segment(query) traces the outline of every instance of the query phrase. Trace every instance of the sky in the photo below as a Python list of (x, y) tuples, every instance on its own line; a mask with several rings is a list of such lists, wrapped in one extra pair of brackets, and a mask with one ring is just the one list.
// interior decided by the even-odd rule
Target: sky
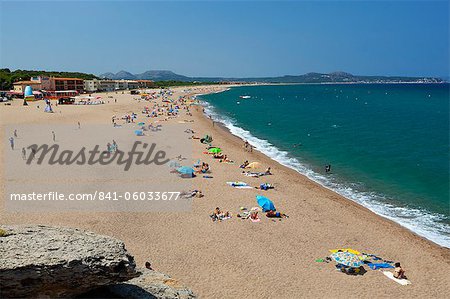
[(76, 71), (98, 74), (123, 70), (133, 73), (141, 73), (147, 70), (169, 70), (188, 76), (254, 77), (304, 74), (308, 72), (323, 72), (344, 71), (360, 75), (449, 76), (449, 1), (352, 1), (346, 2), (328, 1), (235, 1), (167, 2), (151, 1), (10, 1), (0, 0), (0, 68)]

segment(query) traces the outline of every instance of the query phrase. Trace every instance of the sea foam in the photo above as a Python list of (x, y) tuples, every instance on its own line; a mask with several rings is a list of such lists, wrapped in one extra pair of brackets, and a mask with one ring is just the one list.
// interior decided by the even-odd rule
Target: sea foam
[(443, 223), (445, 216), (422, 209), (392, 205), (386, 197), (382, 194), (358, 190), (349, 183), (338, 182), (338, 180), (330, 176), (325, 176), (312, 170), (312, 168), (306, 164), (302, 163), (296, 158), (290, 156), (289, 152), (281, 150), (266, 140), (260, 139), (254, 136), (248, 131), (238, 126), (236, 120), (230, 117), (218, 113), (215, 107), (206, 101), (201, 101), (207, 115), (210, 115), (215, 121), (223, 124), (234, 135), (248, 141), (254, 148), (272, 159), (285, 166), (295, 170), (306, 177), (328, 189), (333, 191), (367, 208), (377, 214), (393, 221), (421, 236), (445, 247), (450, 248), (450, 225)]

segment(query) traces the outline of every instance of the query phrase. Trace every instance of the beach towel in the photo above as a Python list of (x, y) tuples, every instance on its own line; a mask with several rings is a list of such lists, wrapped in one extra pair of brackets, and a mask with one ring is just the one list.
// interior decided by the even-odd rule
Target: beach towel
[(395, 267), (387, 263), (368, 263), (367, 265), (373, 270), (375, 270), (385, 268), (393, 268)]
[(382, 271), (385, 276), (392, 280), (393, 280), (398, 283), (402, 285), (407, 285), (412, 284), (409, 280), (405, 279), (398, 279), (394, 277), (392, 272), (386, 271)]
[(253, 188), (247, 184), (248, 183), (242, 182), (225, 182), (230, 186), (231, 186), (235, 188), (242, 189), (248, 189), (251, 188), (249, 189)]
[(253, 173), (248, 172), (244, 173), (246, 175), (244, 176), (252, 177), (256, 177), (256, 178), (260, 176), (260, 174), (258, 173)]

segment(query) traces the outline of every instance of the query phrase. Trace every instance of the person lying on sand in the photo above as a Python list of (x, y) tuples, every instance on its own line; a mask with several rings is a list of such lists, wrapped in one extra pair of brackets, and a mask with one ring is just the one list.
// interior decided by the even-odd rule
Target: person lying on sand
[(219, 207), (216, 207), (212, 215), (209, 216), (212, 218), (212, 221), (220, 221), (226, 219), (231, 218), (231, 213), (229, 211), (223, 212), (221, 211)]
[(224, 154), (222, 153), (217, 153), (213, 155), (213, 158), (216, 159), (223, 159), (224, 158)]
[(252, 211), (250, 214), (250, 219), (254, 220), (258, 220), (259, 219), (258, 212), (259, 211)]
[(261, 186), (255, 187), (256, 189), (265, 190), (274, 189), (274, 186), (272, 184), (266, 183), (261, 184), (259, 185)]
[(400, 262), (396, 262), (395, 265), (394, 272), (393, 276), (398, 279), (406, 279), (405, 272), (403, 268), (401, 267)]
[(203, 161), (201, 167), (196, 167), (196, 173), (207, 173), (205, 172), (209, 171), (209, 164), (204, 162)]
[(233, 161), (228, 159), (227, 155), (223, 155), (225, 156), (220, 160), (218, 161), (222, 163), (222, 162), (233, 163), (235, 162)]
[(248, 160), (246, 160), (242, 165), (241, 163), (240, 168), (246, 168), (249, 164)]
[(269, 210), (266, 214), (267, 217), (270, 218), (288, 218), (288, 216), (286, 214), (278, 212), (272, 211), (274, 210)]

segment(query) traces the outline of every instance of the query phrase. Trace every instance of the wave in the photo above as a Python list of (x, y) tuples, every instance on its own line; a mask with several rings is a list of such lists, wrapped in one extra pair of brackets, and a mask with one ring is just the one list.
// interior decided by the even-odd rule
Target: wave
[(373, 212), (397, 223), (423, 237), (445, 247), (450, 248), (450, 225), (443, 222), (446, 218), (444, 215), (433, 213), (423, 209), (408, 207), (404, 207), (389, 203), (389, 199), (378, 193), (358, 190), (353, 184), (339, 182), (336, 178), (323, 175), (314, 171), (307, 165), (302, 163), (297, 159), (290, 156), (289, 152), (281, 150), (266, 140), (260, 139), (254, 136), (248, 131), (238, 126), (236, 120), (230, 117), (218, 113), (215, 107), (202, 99), (201, 103), (205, 109), (205, 113), (211, 116), (214, 121), (221, 123), (234, 135), (248, 141), (254, 148), (272, 159), (285, 166), (295, 170), (306, 177), (328, 189), (333, 191), (367, 208)]

